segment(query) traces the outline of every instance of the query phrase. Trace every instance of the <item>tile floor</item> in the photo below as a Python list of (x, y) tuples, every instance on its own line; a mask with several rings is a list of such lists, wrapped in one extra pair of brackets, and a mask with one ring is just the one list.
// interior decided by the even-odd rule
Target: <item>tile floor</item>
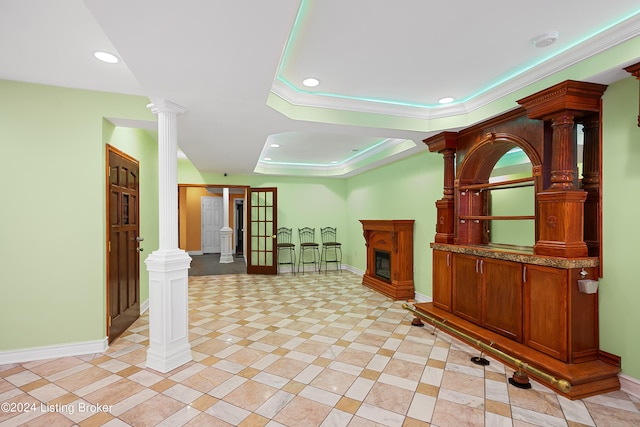
[(640, 426), (640, 399), (619, 391), (572, 402), (535, 383), (530, 391), (514, 388), (507, 381), (513, 371), (492, 359), (489, 367), (478, 367), (468, 360), (478, 352), (441, 332), (433, 335), (430, 329), (409, 326), (413, 316), (400, 305), (361, 285), (359, 276), (349, 273), (266, 276), (239, 275), (190, 277), (190, 337), (194, 361), (164, 375), (145, 368), (148, 322), (145, 314), (103, 354), (54, 359), (0, 366), (0, 427), (9, 426), (294, 426), (515, 426)]

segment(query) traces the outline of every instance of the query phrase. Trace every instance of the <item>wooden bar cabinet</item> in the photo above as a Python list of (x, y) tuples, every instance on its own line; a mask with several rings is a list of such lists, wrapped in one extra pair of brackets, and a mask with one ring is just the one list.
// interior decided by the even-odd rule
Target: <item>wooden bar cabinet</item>
[[(518, 101), (520, 107), (508, 113), (458, 132), (444, 132), (424, 141), (432, 152), (442, 153), (444, 161), (444, 197), (436, 202), (437, 220), (433, 251), (433, 302), (415, 304), (415, 310), (456, 328), (462, 332), (570, 383), (570, 390), (560, 393), (574, 399), (619, 389), (620, 358), (599, 349), (598, 310), (598, 292), (582, 286), (596, 284), (601, 275), (602, 257), (600, 123), (600, 99), (607, 86), (575, 81), (566, 81)], [(530, 192), (532, 212), (495, 212), (498, 193), (514, 189)], [(516, 152), (523, 153), (530, 164), (527, 174), (496, 176), (494, 169), (502, 158)], [(495, 241), (500, 225), (517, 223), (531, 231), (531, 246)], [(579, 129), (583, 145), (576, 144)], [(581, 164), (582, 177), (578, 173)]]

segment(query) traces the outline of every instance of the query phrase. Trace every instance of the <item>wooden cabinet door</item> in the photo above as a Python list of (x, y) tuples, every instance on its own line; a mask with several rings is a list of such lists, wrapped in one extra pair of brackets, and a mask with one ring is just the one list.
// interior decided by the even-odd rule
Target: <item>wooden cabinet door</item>
[(437, 250), (433, 250), (433, 265), (432, 269), (433, 273), (432, 289), (433, 301), (434, 306), (447, 311), (451, 312), (452, 308), (451, 304), (452, 300), (452, 253)]
[(567, 274), (565, 270), (533, 265), (525, 265), (524, 280), (524, 343), (530, 347), (563, 361), (567, 361), (567, 314), (568, 310), (567, 291)]
[(477, 324), (481, 324), (481, 293), (479, 269), (480, 260), (475, 256), (460, 254), (453, 254), (453, 278), (452, 305), (453, 313), (467, 320)]
[(515, 262), (483, 258), (480, 265), (480, 273), (482, 277), (482, 326), (516, 341), (522, 342), (523, 330), (523, 320), (522, 305), (523, 301), (522, 286), (522, 265)]

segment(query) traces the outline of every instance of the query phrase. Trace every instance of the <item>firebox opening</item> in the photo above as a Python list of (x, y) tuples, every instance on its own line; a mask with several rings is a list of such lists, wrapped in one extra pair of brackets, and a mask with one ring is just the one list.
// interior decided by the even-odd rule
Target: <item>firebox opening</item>
[(391, 266), (390, 253), (376, 249), (374, 252), (375, 256), (375, 269), (374, 274), (379, 278), (389, 282), (391, 281)]

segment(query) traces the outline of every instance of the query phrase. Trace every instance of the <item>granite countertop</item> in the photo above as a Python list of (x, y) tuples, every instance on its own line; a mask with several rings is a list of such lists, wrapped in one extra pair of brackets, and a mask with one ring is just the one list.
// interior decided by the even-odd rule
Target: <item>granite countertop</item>
[(516, 247), (482, 246), (470, 246), (435, 243), (431, 243), (432, 249), (483, 257), (551, 267), (569, 269), (573, 268), (592, 267), (597, 267), (600, 260), (596, 257), (572, 258), (565, 258), (535, 255), (532, 248)]

